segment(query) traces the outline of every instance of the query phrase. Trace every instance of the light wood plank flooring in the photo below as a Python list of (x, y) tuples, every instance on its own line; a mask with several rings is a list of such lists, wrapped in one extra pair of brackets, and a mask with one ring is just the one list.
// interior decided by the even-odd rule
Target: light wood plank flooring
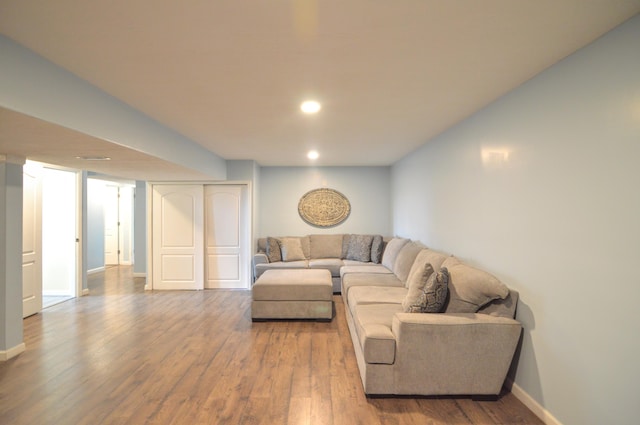
[(283, 321), (252, 323), (250, 317), (250, 292), (229, 290), (145, 292), (143, 279), (131, 278), (131, 267), (115, 267), (89, 277), (90, 295), (62, 303), (24, 320), (24, 336), (27, 350), (16, 358), (0, 364), (0, 424), (58, 425), (65, 424), (359, 424), (367, 425), (434, 424), (542, 424), (531, 412), (508, 392), (495, 401), (475, 401), (465, 397), (402, 397), (369, 398), (364, 396), (340, 298), (335, 297), (337, 315), (332, 322)]

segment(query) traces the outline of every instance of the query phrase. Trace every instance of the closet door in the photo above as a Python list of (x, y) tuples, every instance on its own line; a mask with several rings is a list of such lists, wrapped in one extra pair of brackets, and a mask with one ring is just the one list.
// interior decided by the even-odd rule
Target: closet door
[(205, 288), (248, 288), (248, 269), (245, 257), (248, 222), (246, 211), (247, 207), (246, 197), (247, 187), (242, 185), (206, 185), (205, 190), (205, 247), (206, 251), (205, 272)]
[(153, 289), (203, 289), (204, 283), (203, 272), (204, 268), (203, 225), (203, 185), (154, 185), (152, 196), (152, 260), (153, 264), (152, 279)]

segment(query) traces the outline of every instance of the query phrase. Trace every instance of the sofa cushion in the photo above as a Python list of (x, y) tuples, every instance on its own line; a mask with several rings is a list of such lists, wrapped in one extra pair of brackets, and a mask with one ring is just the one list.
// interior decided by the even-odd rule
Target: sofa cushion
[(344, 275), (351, 273), (370, 273), (389, 274), (393, 273), (389, 269), (379, 264), (367, 263), (355, 262), (348, 260), (343, 260), (344, 266), (340, 270), (340, 277), (344, 277)]
[(343, 264), (342, 260), (338, 258), (326, 258), (322, 259), (309, 259), (309, 268), (314, 269), (328, 269), (331, 273), (332, 277), (340, 277), (340, 270)]
[(404, 283), (407, 281), (411, 268), (419, 252), (425, 248), (425, 246), (418, 242), (411, 241), (404, 245), (399, 252), (396, 258), (393, 269), (394, 274)]
[(381, 263), (384, 246), (384, 241), (382, 235), (374, 235), (371, 248), (371, 262), (378, 264)]
[(354, 322), (359, 342), (361, 346), (365, 362), (372, 364), (393, 364), (395, 360), (396, 343), (394, 335), (391, 328), (394, 315), (398, 312), (402, 312), (402, 308), (401, 304), (366, 304), (356, 306), (356, 314), (353, 315)]
[(407, 305), (403, 303), (404, 311), (411, 313), (438, 313), (442, 311), (446, 302), (448, 293), (448, 285), (449, 275), (446, 267), (442, 267), (438, 272), (431, 273), (423, 289), (416, 300)]
[(403, 283), (392, 273), (387, 274), (373, 273), (351, 273), (344, 276), (342, 280), (342, 287), (341, 289), (343, 297), (347, 297), (351, 287), (368, 286), (366, 287), (384, 286), (401, 287), (404, 289)]
[(419, 261), (417, 257), (407, 280), (407, 284), (408, 288), (406, 296), (402, 302), (404, 312), (409, 312), (412, 306), (416, 305), (421, 296), (426, 285), (430, 277), (434, 272), (432, 265), (423, 261)]
[(393, 270), (397, 255), (405, 244), (409, 242), (409, 239), (401, 238), (396, 237), (390, 240), (387, 244), (384, 250), (381, 262), (384, 266), (391, 270)]
[(308, 260), (299, 260), (301, 261), (282, 262), (255, 264), (255, 270), (256, 278), (260, 277), (266, 270), (277, 269), (304, 269), (308, 268)]
[(419, 253), (423, 256), (423, 260), (431, 264), (435, 272), (439, 271), (441, 267), (443, 262), (449, 257), (442, 253), (433, 250), (428, 248), (426, 248), (423, 252)]
[(266, 254), (268, 259), (270, 263), (282, 261), (281, 248), (280, 244), (280, 240), (272, 237), (267, 237), (266, 242)]
[(373, 240), (373, 236), (369, 235), (351, 235), (348, 249), (346, 259), (351, 260), (366, 262), (371, 261), (371, 249)]
[(306, 259), (305, 255), (303, 251), (300, 238), (292, 237), (285, 237), (280, 239), (280, 244), (282, 257), (282, 261), (286, 262), (297, 261)]
[(450, 313), (475, 313), (484, 305), (493, 300), (506, 298), (509, 293), (509, 289), (495, 277), (489, 273), (479, 269), (470, 266), (453, 257), (449, 257), (443, 262), (442, 267), (447, 267), (449, 274), (449, 300), (445, 308), (445, 312)]
[(337, 234), (335, 235), (309, 235), (310, 247), (310, 259), (342, 258), (342, 254), (343, 234)]
[(383, 286), (372, 287), (360, 286), (350, 288), (348, 295), (348, 306), (351, 312), (355, 315), (355, 308), (357, 305), (372, 304), (401, 304), (405, 298), (407, 293), (407, 289), (403, 287)]

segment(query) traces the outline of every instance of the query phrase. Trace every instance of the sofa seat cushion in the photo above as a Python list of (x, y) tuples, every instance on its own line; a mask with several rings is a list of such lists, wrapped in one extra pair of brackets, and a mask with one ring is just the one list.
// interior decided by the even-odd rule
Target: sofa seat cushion
[(359, 342), (361, 346), (365, 362), (372, 364), (393, 364), (395, 360), (396, 342), (395, 337), (392, 331), (392, 324), (395, 313), (402, 312), (402, 304), (365, 304), (356, 306), (353, 318)]
[(347, 300), (350, 311), (354, 314), (358, 305), (373, 304), (401, 304), (406, 296), (408, 290), (403, 287), (375, 287), (357, 286), (359, 287), (354, 287), (349, 291)]
[(344, 260), (344, 265), (340, 271), (340, 276), (343, 278), (345, 274), (352, 273), (371, 273), (390, 274), (393, 272), (380, 264), (368, 263), (361, 263), (353, 264), (354, 262), (348, 260)]
[(343, 265), (343, 261), (338, 258), (326, 258), (324, 259), (313, 259), (309, 260), (309, 268), (314, 269), (328, 269), (331, 273), (332, 277), (340, 277), (340, 270)]
[(255, 266), (256, 278), (260, 277), (266, 270), (277, 269), (304, 269), (308, 268), (309, 264), (308, 260), (299, 260), (301, 261), (281, 262), (256, 264)]
[(394, 274), (366, 273), (352, 273), (344, 276), (342, 280), (342, 296), (346, 298), (351, 287), (362, 286), (373, 287), (377, 286), (404, 287), (404, 285)]

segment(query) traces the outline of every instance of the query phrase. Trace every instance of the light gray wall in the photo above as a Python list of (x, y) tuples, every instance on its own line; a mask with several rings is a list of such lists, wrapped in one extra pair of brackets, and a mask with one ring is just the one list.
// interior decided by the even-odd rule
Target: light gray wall
[(147, 228), (146, 219), (147, 215), (146, 208), (146, 182), (142, 181), (136, 181), (135, 191), (134, 214), (134, 273), (139, 275), (146, 274), (146, 248), (147, 238), (146, 234)]
[(95, 269), (103, 268), (105, 264), (105, 236), (104, 197), (105, 181), (99, 180), (89, 178), (87, 181), (87, 235), (86, 239), (87, 243), (87, 270), (91, 271)]
[(7, 351), (15, 348), (23, 343), (22, 314), (22, 240), (23, 200), (23, 173), (22, 164), (6, 162), (0, 157), (0, 351)]
[[(363, 233), (389, 235), (391, 231), (390, 199), (390, 167), (262, 167), (260, 173), (260, 184), (259, 237), (329, 233)], [(330, 188), (339, 191), (349, 199), (351, 206), (351, 213), (348, 219), (336, 227), (324, 229), (312, 226), (303, 221), (298, 214), (298, 202), (305, 193), (316, 188)]]
[(523, 346), (515, 374), (515, 383), (564, 425), (637, 424), (640, 387), (640, 325), (637, 302), (640, 297), (640, 275), (637, 268), (640, 249), (640, 15), (630, 21), (541, 74), (395, 164), (392, 169), (393, 227), (395, 233), (416, 239), (489, 270), (521, 293), (517, 316), (524, 326)]
[(0, 106), (38, 118), (140, 151), (207, 174), (214, 179), (226, 179), (226, 161), (187, 138), (168, 128), (74, 75), (5, 37), (0, 34)]

